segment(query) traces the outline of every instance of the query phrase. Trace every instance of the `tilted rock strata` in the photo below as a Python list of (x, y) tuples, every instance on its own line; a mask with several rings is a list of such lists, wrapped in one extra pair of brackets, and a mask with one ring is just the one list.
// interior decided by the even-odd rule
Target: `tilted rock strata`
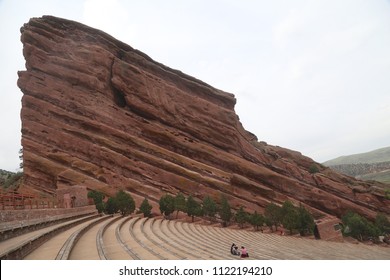
[[(243, 128), (234, 110), (235, 100), (233, 95), (214, 88), (194, 78), (156, 62), (147, 56), (103, 32), (75, 22), (49, 16), (32, 19), (21, 28), (24, 56), (27, 70), (19, 72), (18, 84), (24, 94), (22, 101), (22, 143), (24, 150), (24, 186), (52, 193), (60, 186), (80, 184), (112, 195), (119, 189), (127, 189), (139, 201), (145, 196), (156, 202), (162, 194), (168, 192), (174, 194), (179, 191), (202, 198), (207, 194), (217, 199), (221, 193), (225, 194), (234, 207), (245, 205), (250, 210), (260, 210), (271, 201), (280, 203), (287, 199), (302, 203), (318, 214), (340, 215), (350, 208), (372, 218), (377, 211), (390, 213), (390, 202), (384, 199), (383, 185), (377, 185), (375, 193), (370, 191), (371, 185), (336, 173), (315, 163), (300, 153), (258, 142), (255, 136)], [(313, 164), (321, 171), (313, 175), (309, 172)]]

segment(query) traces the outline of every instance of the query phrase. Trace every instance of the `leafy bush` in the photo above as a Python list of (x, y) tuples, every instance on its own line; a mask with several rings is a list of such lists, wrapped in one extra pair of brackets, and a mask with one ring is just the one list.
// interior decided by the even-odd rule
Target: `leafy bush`
[(283, 226), (289, 230), (290, 234), (292, 234), (294, 229), (297, 229), (299, 225), (299, 215), (296, 207), (289, 201), (285, 201), (282, 207), (281, 214), (282, 212), (282, 222)]
[(117, 204), (114, 197), (109, 197), (105, 205), (105, 211), (107, 214), (112, 215), (118, 212), (118, 209)]
[(242, 205), (236, 213), (235, 216), (235, 221), (239, 224), (240, 228), (243, 228), (244, 224), (249, 220), (249, 215), (244, 209)]
[(378, 229), (380, 234), (383, 235), (390, 234), (390, 222), (386, 216), (385, 214), (380, 213), (378, 214), (377, 215), (375, 221), (375, 225)]
[(152, 206), (149, 203), (147, 198), (145, 198), (141, 204), (140, 207), (140, 212), (143, 213), (144, 217), (150, 217), (151, 213)]
[(174, 197), (168, 194), (166, 194), (160, 198), (159, 202), (159, 206), (161, 213), (162, 214), (166, 217), (169, 217), (175, 210), (175, 201)]
[(218, 211), (218, 207), (214, 200), (209, 196), (206, 196), (203, 200), (203, 215), (213, 220)]
[(194, 217), (197, 216), (199, 216), (198, 217), (203, 215), (201, 205), (190, 195), (187, 199), (186, 207), (187, 213), (187, 215), (191, 217), (192, 218), (192, 222), (194, 222)]
[(301, 205), (300, 206), (298, 209), (298, 226), (297, 228), (301, 236), (303, 236), (307, 233), (312, 234), (314, 230), (315, 226), (314, 218), (310, 212), (305, 208)]
[(174, 201), (174, 206), (176, 213), (176, 218), (177, 218), (180, 211), (182, 212), (186, 212), (186, 199), (182, 193), (178, 193), (175, 198)]
[(230, 205), (227, 200), (225, 196), (221, 196), (221, 205), (220, 209), (219, 214), (222, 220), (222, 224), (225, 228), (228, 225), (231, 219), (233, 214), (232, 213)]
[(317, 165), (315, 164), (311, 164), (313, 165), (310, 165), (309, 169), (309, 173), (314, 174), (319, 172), (320, 171)]
[(283, 203), (282, 208), (272, 203), (268, 204), (265, 209), (265, 221), (268, 226), (273, 230), (274, 225), (277, 231), (277, 225), (283, 224), (284, 227), (289, 230), (290, 235), (295, 231), (297, 231), (303, 236), (307, 233), (312, 233), (315, 226), (314, 219), (312, 215), (306, 208), (301, 205), (298, 207), (294, 206), (291, 201), (288, 200)]
[(342, 222), (344, 226), (343, 234), (347, 236), (353, 237), (361, 241), (372, 239), (376, 239), (380, 234), (380, 230), (373, 223), (369, 221), (365, 218), (356, 213), (350, 211), (342, 217)]
[(249, 222), (254, 228), (257, 232), (259, 230), (259, 226), (260, 227), (264, 224), (265, 220), (265, 217), (262, 215), (257, 213), (257, 211), (256, 210), (253, 214), (249, 215)]
[(131, 195), (130, 194), (125, 192), (122, 190), (121, 190), (116, 194), (115, 199), (115, 201), (117, 205), (117, 209), (121, 212), (122, 215), (125, 215), (133, 213), (135, 209), (135, 202)]
[(87, 193), (88, 198), (92, 198), (97, 209), (99, 213), (101, 213), (105, 211), (105, 204), (103, 201), (103, 200), (105, 197), (105, 195), (101, 192), (94, 190), (92, 190)]
[(265, 218), (265, 223), (270, 227), (271, 231), (274, 231), (273, 226), (275, 226), (275, 230), (277, 230), (277, 227), (281, 224), (282, 220), (282, 216), (281, 207), (273, 203), (271, 203), (266, 206), (264, 214)]

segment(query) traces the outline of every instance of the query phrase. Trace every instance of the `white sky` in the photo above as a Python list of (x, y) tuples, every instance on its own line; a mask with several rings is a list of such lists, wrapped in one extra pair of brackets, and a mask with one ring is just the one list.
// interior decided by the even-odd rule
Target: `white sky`
[(319, 162), (343, 155), (365, 152), (390, 145), (390, 0), (382, 0), (257, 1), (187, 0), (154, 1), (136, 0), (88, 0), (84, 1), (68, 0), (53, 1), (35, 0), (0, 0), (0, 63), (0, 169), (15, 171), (19, 166), (21, 93), (16, 84), (18, 70), (24, 70), (24, 61), (20, 39), (20, 27), (31, 18), (49, 14), (81, 22), (104, 31), (145, 53), (157, 61), (202, 80), (217, 88), (235, 94), (237, 100), (236, 111), (245, 128), (258, 136), (259, 140), (299, 151)]

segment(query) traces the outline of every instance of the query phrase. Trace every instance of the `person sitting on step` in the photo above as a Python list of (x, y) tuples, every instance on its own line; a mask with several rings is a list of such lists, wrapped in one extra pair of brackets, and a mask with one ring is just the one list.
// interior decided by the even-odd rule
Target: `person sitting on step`
[(239, 251), (238, 250), (238, 246), (233, 243), (231, 247), (231, 254), (234, 255), (240, 255)]
[(246, 248), (243, 246), (241, 246), (241, 258), (248, 258), (249, 256), (249, 255)]

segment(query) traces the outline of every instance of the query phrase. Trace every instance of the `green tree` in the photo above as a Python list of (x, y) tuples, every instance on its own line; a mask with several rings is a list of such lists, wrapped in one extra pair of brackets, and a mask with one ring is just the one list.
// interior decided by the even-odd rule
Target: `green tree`
[(216, 219), (215, 218), (216, 213), (217, 215), (218, 209), (217, 205), (215, 202), (210, 196), (206, 196), (203, 200), (203, 213), (204, 215), (212, 220)]
[(102, 202), (105, 197), (105, 195), (101, 192), (94, 190), (90, 190), (92, 191), (89, 191), (87, 195), (89, 197), (87, 198), (92, 198), (95, 204), (99, 202)]
[(254, 228), (257, 232), (259, 229), (259, 227), (262, 227), (265, 221), (265, 219), (263, 215), (262, 214), (258, 214), (256, 210), (254, 213), (249, 216), (249, 222)]
[(298, 213), (298, 226), (297, 228), (301, 236), (304, 236), (306, 232), (311, 233), (309, 234), (313, 233), (315, 225), (314, 219), (310, 212), (304, 207), (301, 204), (300, 207), (297, 209)]
[(94, 190), (92, 190), (87, 193), (88, 198), (92, 198), (96, 207), (96, 208), (98, 211), (100, 213), (104, 212), (105, 208), (105, 204), (104, 204), (103, 200), (105, 197), (105, 195), (101, 192)]
[(221, 204), (220, 211), (219, 213), (222, 220), (222, 223), (223, 227), (226, 227), (229, 223), (231, 219), (233, 214), (232, 213), (230, 204), (228, 202), (226, 197), (222, 195), (221, 198)]
[(282, 222), (283, 226), (289, 230), (290, 234), (291, 236), (292, 234), (294, 229), (297, 229), (299, 225), (299, 216), (297, 208), (289, 201), (285, 201), (283, 204), (281, 211), (282, 215)]
[(309, 173), (314, 174), (319, 172), (320, 171), (317, 165), (313, 163), (314, 164), (310, 165), (309, 169)]
[(277, 230), (277, 228), (280, 224), (282, 221), (282, 216), (281, 207), (273, 203), (269, 203), (265, 208), (264, 217), (265, 215), (265, 221), (266, 223), (270, 228), (272, 232), (274, 231), (273, 226), (275, 226), (275, 230)]
[(126, 215), (133, 213), (135, 209), (135, 202), (131, 195), (122, 190), (118, 191), (115, 197), (115, 199), (117, 206), (118, 210), (120, 211), (123, 216)]
[(187, 213), (187, 215), (191, 217), (192, 218), (192, 222), (194, 222), (195, 215), (196, 216), (202, 216), (202, 209), (200, 204), (190, 195), (187, 199), (186, 207)]
[(380, 235), (380, 231), (374, 224), (370, 222), (365, 218), (356, 213), (350, 211), (342, 217), (342, 222), (344, 226), (343, 234), (348, 235), (346, 236), (351, 236), (361, 241), (367, 240), (371, 238), (376, 238)]
[(116, 201), (114, 197), (111, 197), (107, 199), (105, 210), (107, 214), (112, 215), (116, 213), (117, 211), (118, 213), (118, 209)]
[(150, 217), (151, 213), (152, 207), (149, 203), (147, 198), (145, 198), (142, 202), (140, 206), (140, 212), (143, 213), (144, 217)]
[(378, 213), (375, 220), (375, 225), (378, 229), (381, 235), (383, 235), (390, 234), (390, 222), (388, 218), (384, 214), (380, 213)]
[(245, 223), (248, 221), (248, 214), (244, 209), (242, 205), (238, 210), (235, 215), (235, 221), (239, 224), (240, 228), (243, 228)]
[(169, 218), (169, 217), (175, 210), (175, 208), (174, 197), (168, 194), (166, 194), (160, 198), (159, 202), (159, 206), (161, 213), (162, 214), (166, 217)]
[(98, 202), (100, 203), (95, 204), (96, 208), (98, 211), (98, 213), (102, 213), (105, 212), (106, 204), (107, 203), (102, 202)]
[(186, 199), (182, 193), (180, 191), (175, 197), (174, 202), (174, 206), (176, 213), (176, 220), (178, 217), (178, 215), (180, 211), (182, 212), (186, 212)]

